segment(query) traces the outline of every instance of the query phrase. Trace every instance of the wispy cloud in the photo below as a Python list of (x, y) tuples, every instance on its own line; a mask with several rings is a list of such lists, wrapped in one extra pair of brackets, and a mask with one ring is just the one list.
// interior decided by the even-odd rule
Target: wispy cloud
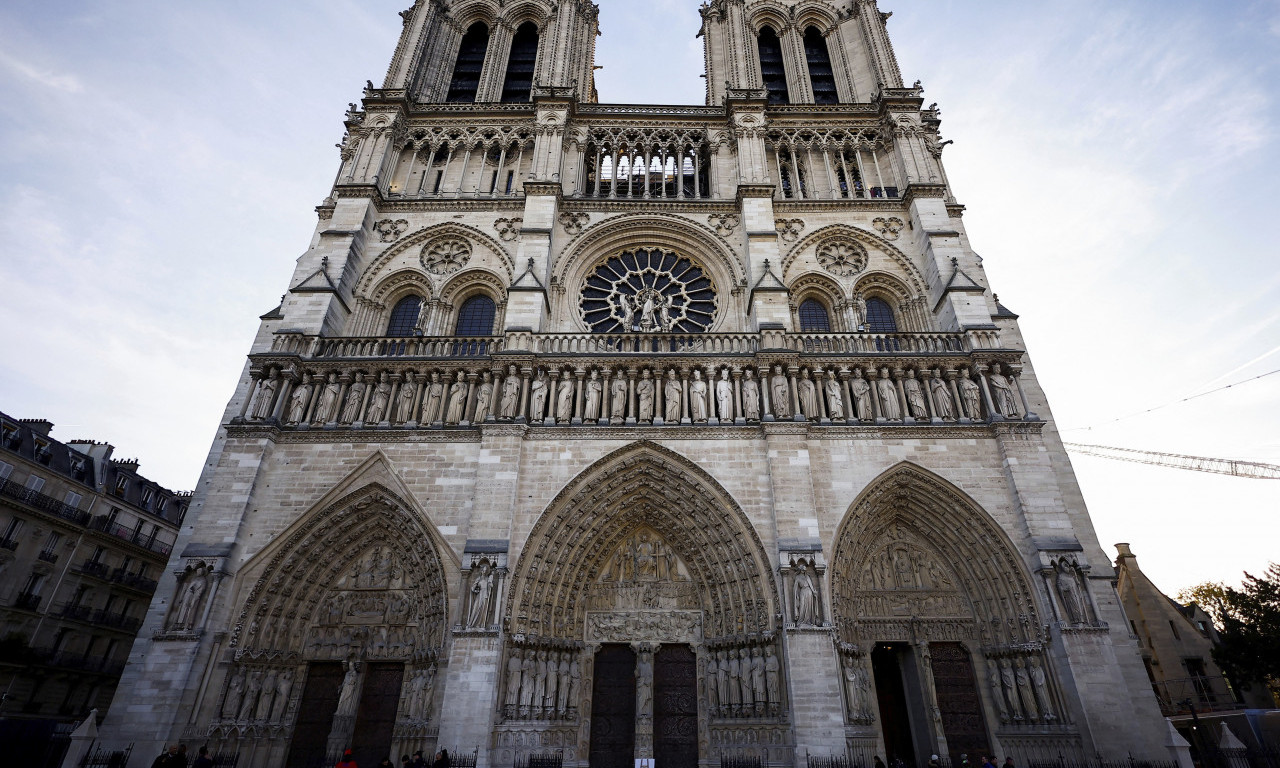
[(74, 94), (83, 92), (84, 88), (80, 80), (74, 74), (59, 73), (20, 59), (6, 53), (0, 48), (0, 65), (11, 72), (26, 80), (46, 88), (50, 88), (61, 92)]

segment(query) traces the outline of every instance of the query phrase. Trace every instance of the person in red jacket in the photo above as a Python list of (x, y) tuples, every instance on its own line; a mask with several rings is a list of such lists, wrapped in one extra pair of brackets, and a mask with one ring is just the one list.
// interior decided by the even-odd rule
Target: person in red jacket
[(336, 768), (358, 768), (358, 767), (351, 750), (349, 749), (344, 752), (342, 757), (336, 765)]

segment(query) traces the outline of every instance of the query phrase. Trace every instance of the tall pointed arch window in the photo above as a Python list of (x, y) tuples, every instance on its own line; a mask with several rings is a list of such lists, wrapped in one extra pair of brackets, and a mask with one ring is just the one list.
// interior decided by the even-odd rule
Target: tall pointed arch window
[(790, 100), (783, 59), (781, 41), (772, 27), (766, 26), (758, 34), (758, 47), (762, 76), (769, 104), (789, 104)]
[(815, 104), (837, 104), (838, 98), (834, 74), (826, 41), (820, 30), (815, 27), (809, 27), (804, 33), (804, 48), (813, 91)]
[(400, 300), (393, 309), (385, 336), (392, 338), (401, 338), (415, 335), (419, 332), (417, 326), (423, 304), (422, 297), (411, 295)]
[(532, 88), (539, 43), (539, 34), (536, 24), (527, 21), (517, 29), (512, 41), (501, 100), (505, 103), (529, 102), (531, 96)]
[(832, 330), (829, 316), (826, 306), (816, 299), (810, 298), (803, 301), (800, 306), (798, 312), (800, 324), (800, 331), (804, 333), (828, 333)]
[(478, 88), (490, 37), (489, 28), (482, 22), (476, 22), (467, 31), (462, 39), (446, 101), (453, 103), (472, 103), (476, 101)]
[(898, 326), (892, 308), (884, 300), (877, 298), (869, 298), (866, 303), (866, 330), (870, 333), (898, 333)]
[(493, 334), (494, 324), (496, 313), (496, 306), (493, 299), (485, 295), (476, 295), (466, 300), (460, 309), (455, 330), (455, 335), (464, 337), (489, 336)]

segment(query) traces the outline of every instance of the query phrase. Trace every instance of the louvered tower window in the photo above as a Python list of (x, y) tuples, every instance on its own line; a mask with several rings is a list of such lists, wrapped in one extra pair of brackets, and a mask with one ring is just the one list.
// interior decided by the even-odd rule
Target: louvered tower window
[(838, 104), (838, 98), (833, 70), (825, 38), (816, 27), (809, 27), (804, 34), (804, 44), (810, 79), (814, 95), (814, 104)]
[(814, 333), (831, 333), (831, 326), (829, 316), (826, 308), (820, 301), (810, 298), (801, 303), (798, 312), (801, 332)]
[(775, 31), (766, 25), (760, 32), (758, 38), (758, 45), (763, 82), (768, 94), (768, 103), (773, 104), (789, 104), (790, 100), (783, 60), (781, 43)]
[(456, 103), (472, 103), (476, 101), (477, 92), (489, 42), (489, 30), (483, 22), (476, 22), (468, 30), (462, 39), (446, 101)]
[(502, 102), (507, 103), (529, 102), (531, 96), (534, 74), (539, 42), (539, 35), (536, 25), (531, 22), (526, 22), (519, 27), (512, 41), (510, 53), (502, 95)]

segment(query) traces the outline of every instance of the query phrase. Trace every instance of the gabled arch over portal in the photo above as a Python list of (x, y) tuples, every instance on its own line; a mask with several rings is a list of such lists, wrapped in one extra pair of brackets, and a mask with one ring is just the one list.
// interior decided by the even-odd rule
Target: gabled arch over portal
[[(911, 623), (910, 632), (917, 632), (922, 622), (950, 623), (947, 638), (980, 643), (983, 647), (1024, 646), (1041, 642), (1041, 623), (1030, 578), (1010, 538), (976, 502), (943, 478), (906, 461), (875, 479), (851, 506), (837, 534), (831, 569), (833, 610), (841, 640), (854, 644), (886, 639), (874, 633), (901, 630)], [(872, 559), (895, 546), (921, 562), (900, 564), (913, 570), (883, 585)], [(892, 600), (875, 602), (887, 593), (897, 594)]]
[(535, 524), (515, 569), (508, 603), (509, 633), (581, 640), (590, 587), (612, 577), (617, 551), (630, 539), (658, 531), (692, 584), (697, 607), (703, 611), (703, 633), (708, 638), (763, 634), (776, 629), (776, 590), (772, 570), (756, 532), (737, 504), (713, 478), (688, 459), (649, 441), (634, 443), (596, 462), (565, 487)]

